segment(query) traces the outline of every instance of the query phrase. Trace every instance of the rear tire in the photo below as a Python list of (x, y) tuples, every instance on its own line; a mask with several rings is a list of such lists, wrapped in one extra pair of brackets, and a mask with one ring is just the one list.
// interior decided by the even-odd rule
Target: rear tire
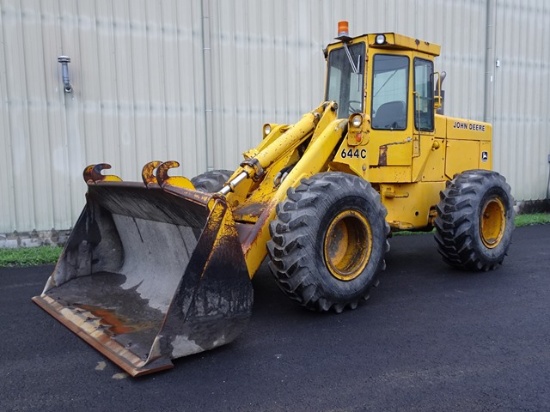
[(212, 170), (199, 175), (191, 179), (191, 181), (194, 186), (196, 190), (207, 193), (212, 193), (217, 192), (223, 188), (224, 183), (226, 183), (234, 172), (227, 170)]
[(440, 201), (437, 207), (438, 216), (435, 220), (436, 233), (435, 238), (438, 244), (438, 249), (445, 262), (457, 268), (473, 271), (485, 271), (497, 268), (502, 262), (510, 245), (514, 226), (514, 219), (513, 198), (505, 178), (498, 173), (484, 170), (470, 170), (460, 174), (447, 184), (447, 188), (440, 193)]
[(389, 226), (385, 220), (386, 212), (379, 195), (368, 182), (358, 177), (338, 172), (319, 173), (308, 179), (304, 179), (296, 189), (290, 188), (286, 199), (276, 207), (277, 216), (270, 224), (271, 239), (267, 244), (270, 259), (269, 266), (283, 292), (306, 308), (318, 311), (327, 311), (331, 309), (338, 313), (346, 307), (354, 309), (361, 299), (367, 299), (371, 287), (378, 284), (378, 273), (385, 268), (384, 254), (389, 250)]

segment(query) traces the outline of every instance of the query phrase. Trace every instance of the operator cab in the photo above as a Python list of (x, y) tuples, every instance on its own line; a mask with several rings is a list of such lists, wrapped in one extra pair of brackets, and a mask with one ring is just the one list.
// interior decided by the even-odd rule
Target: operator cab
[[(350, 38), (348, 32), (347, 22), (339, 22), (337, 42), (329, 45), (326, 51), (327, 60), (326, 101), (336, 101), (338, 105), (338, 118), (346, 118), (355, 113), (369, 114), (372, 130), (391, 131), (404, 131), (413, 126), (417, 132), (429, 132), (434, 130), (434, 115), (439, 96), (434, 96), (434, 74), (433, 58), (439, 55), (440, 46), (393, 33), (371, 34)], [(408, 120), (414, 118), (413, 122)]]

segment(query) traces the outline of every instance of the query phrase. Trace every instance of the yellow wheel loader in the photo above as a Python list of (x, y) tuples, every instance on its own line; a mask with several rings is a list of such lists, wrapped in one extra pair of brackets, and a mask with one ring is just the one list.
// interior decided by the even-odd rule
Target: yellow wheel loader
[(174, 161), (151, 161), (142, 168), (142, 182), (125, 182), (115, 175), (105, 174), (108, 164), (90, 165), (83, 171), (88, 190), (84, 209), (42, 294), (33, 301), (133, 376), (170, 368), (174, 359), (229, 343), (244, 329), (251, 314), (253, 295), (251, 280), (266, 257), (274, 278), (284, 293), (308, 309), (322, 311), (352, 309), (377, 285), (392, 231), (428, 231), (436, 228), (435, 238), (443, 260), (460, 269), (479, 271), (494, 269), (503, 262), (513, 233), (513, 199), (504, 177), (492, 171), (491, 124), (440, 115), (443, 104), (442, 74), (434, 72), (433, 61), (440, 51), (440, 46), (394, 33), (376, 33), (350, 38), (345, 21), (340, 24), (337, 40), (326, 48), (327, 71), (325, 101), (294, 124), (264, 124), (260, 144), (244, 153), (244, 159), (236, 171), (213, 170), (190, 180), (169, 172), (180, 165)]

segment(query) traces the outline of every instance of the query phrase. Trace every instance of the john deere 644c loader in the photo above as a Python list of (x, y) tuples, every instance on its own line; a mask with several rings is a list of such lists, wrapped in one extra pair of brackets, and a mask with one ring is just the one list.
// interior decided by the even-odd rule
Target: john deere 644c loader
[(261, 143), (244, 154), (244, 160), (234, 172), (212, 171), (191, 179), (169, 175), (169, 170), (180, 165), (174, 161), (152, 161), (143, 167), (142, 182), (125, 182), (114, 175), (102, 174), (107, 164), (88, 165), (83, 174), (88, 187), (87, 203), (42, 294), (33, 301), (133, 376), (172, 367), (171, 359), (207, 350), (232, 341), (244, 328), (250, 316), (253, 297), (251, 280), (267, 255), (270, 269), (283, 292), (307, 308), (319, 311), (354, 309), (377, 283), (379, 274), (384, 268), (390, 230), (435, 230), (438, 249), (446, 263), (465, 270), (482, 271), (494, 269), (504, 260), (513, 232), (513, 200), (504, 177), (492, 171), (491, 124), (443, 116), (435, 112), (442, 107), (441, 74), (434, 72), (433, 61), (440, 51), (440, 46), (393, 33), (369, 34), (351, 38), (343, 21), (337, 39), (325, 49), (327, 64), (325, 101), (294, 124), (265, 124)]

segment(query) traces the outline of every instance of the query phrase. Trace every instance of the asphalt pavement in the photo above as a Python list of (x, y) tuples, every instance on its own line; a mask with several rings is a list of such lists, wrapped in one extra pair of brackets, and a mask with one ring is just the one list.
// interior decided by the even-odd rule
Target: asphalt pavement
[(40, 293), (53, 267), (0, 268), (0, 411), (111, 411), (545, 411), (550, 410), (550, 225), (518, 228), (503, 266), (495, 271), (484, 273), (464, 273), (448, 267), (439, 258), (432, 235), (397, 236), (391, 239), (386, 270), (368, 302), (341, 314), (318, 314), (304, 310), (280, 293), (265, 264), (254, 280), (255, 296), (253, 315), (248, 328), (235, 342), (221, 348), (175, 361), (175, 369), (141, 378), (131, 378), (33, 303), (31, 297)]

